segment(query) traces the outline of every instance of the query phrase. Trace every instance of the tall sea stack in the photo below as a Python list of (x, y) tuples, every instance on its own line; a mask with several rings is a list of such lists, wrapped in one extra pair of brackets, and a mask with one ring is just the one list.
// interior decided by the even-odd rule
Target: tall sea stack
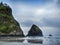
[(14, 18), (12, 15), (12, 10), (7, 4), (3, 4), (1, 1), (0, 6), (0, 36), (1, 36), (5, 35), (3, 36), (7, 35), (11, 35), (15, 36), (13, 35), (17, 36), (17, 35), (22, 37), (23, 36), (24, 36), (22, 29), (21, 29), (19, 24)]

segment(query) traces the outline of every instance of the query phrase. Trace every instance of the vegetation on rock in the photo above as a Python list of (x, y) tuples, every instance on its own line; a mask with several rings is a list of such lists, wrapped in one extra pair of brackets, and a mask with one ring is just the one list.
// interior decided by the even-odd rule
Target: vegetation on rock
[(14, 35), (19, 35), (24, 36), (23, 32), (20, 27), (18, 22), (16, 21), (12, 15), (12, 10), (7, 4), (3, 4), (1, 1), (0, 6), (0, 35), (11, 35), (9, 34)]

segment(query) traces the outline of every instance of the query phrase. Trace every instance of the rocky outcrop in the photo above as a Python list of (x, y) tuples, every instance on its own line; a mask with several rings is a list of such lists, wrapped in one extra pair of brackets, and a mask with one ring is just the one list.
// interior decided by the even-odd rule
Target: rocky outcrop
[(22, 29), (21, 29), (19, 24), (14, 18), (12, 15), (12, 10), (7, 4), (3, 4), (1, 1), (0, 6), (0, 36), (3, 35), (15, 35), (24, 36)]
[(28, 36), (43, 36), (41, 29), (39, 29), (39, 27), (33, 24), (27, 35)]
[(52, 36), (50, 33), (49, 36)]

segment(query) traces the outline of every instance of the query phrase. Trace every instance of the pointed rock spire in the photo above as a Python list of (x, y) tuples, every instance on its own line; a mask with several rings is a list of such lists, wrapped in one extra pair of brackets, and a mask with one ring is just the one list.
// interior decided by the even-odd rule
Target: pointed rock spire
[(28, 36), (43, 36), (41, 29), (39, 29), (39, 27), (34, 24), (33, 24), (27, 35)]

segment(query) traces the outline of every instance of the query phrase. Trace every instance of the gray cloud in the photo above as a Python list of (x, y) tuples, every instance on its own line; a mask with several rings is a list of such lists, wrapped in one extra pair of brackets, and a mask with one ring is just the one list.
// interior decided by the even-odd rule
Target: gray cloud
[[(15, 2), (16, 0), (15, 1), (12, 1), (12, 0), (7, 1), (8, 4), (12, 7), (13, 11), (13, 15), (14, 17), (21, 25), (26, 27), (26, 26), (28, 27), (31, 26), (33, 24), (39, 25), (39, 26), (44, 27), (44, 26), (46, 27), (47, 25), (48, 27), (60, 27), (60, 20), (59, 19), (60, 19), (60, 7), (59, 6), (60, 6), (60, 0), (43, 0), (43, 1), (41, 1), (41, 3), (39, 4), (37, 3), (37, 5), (35, 3), (37, 2), (34, 3), (33, 5), (35, 6), (31, 6), (31, 3), (30, 4), (25, 4), (24, 2), (18, 3), (19, 2), (19, 0), (17, 2)], [(44, 5), (43, 3), (45, 3)], [(5, 1), (6, 2), (6, 0)], [(13, 3), (15, 3), (13, 4)], [(3, 0), (4, 1), (4, 0)], [(27, 2), (26, 2), (27, 3)], [(33, 2), (32, 2), (33, 3)], [(11, 5), (10, 5), (11, 4)], [(34, 4), (35, 4), (35, 5)], [(38, 5), (38, 6), (37, 6)]]
[(20, 22), (21, 23), (23, 27), (27, 27), (31, 26), (34, 22), (29, 20), (28, 21)]
[(46, 18), (43, 20), (45, 24), (45, 26), (52, 27), (60, 27), (60, 18)]
[(21, 21), (22, 26), (28, 27), (32, 25), (33, 24), (35, 24), (41, 27), (60, 27), (60, 18), (45, 18), (41, 21), (37, 22), (31, 21), (33, 20), (29, 20), (22, 22)]

